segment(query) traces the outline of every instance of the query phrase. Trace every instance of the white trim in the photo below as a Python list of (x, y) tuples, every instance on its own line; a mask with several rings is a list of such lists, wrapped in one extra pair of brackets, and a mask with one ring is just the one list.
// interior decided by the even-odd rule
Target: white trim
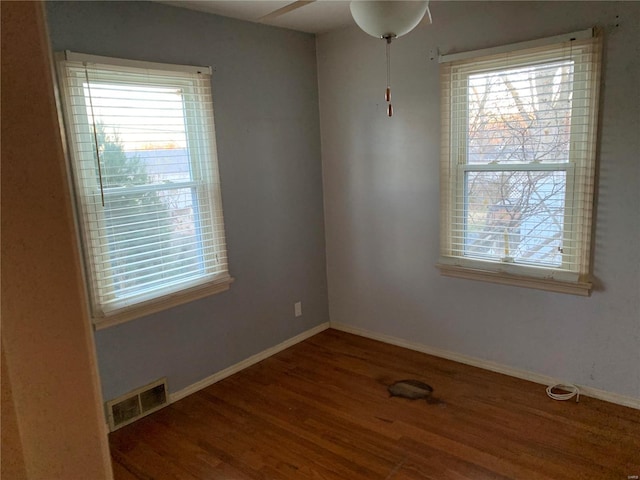
[(594, 35), (594, 29), (590, 28), (581, 31), (528, 41), (521, 42), (471, 51), (439, 55), (438, 63), (447, 63), (470, 58), (474, 58), (486, 56), (539, 47), (561, 43), (568, 41), (592, 38)]
[[(340, 323), (331, 322), (331, 328), (364, 337), (442, 358), (522, 379), (549, 386), (564, 382), (551, 377), (533, 372), (522, 370), (501, 364), (440, 349), (409, 341), (399, 338)], [(581, 395), (640, 410), (640, 398), (635, 398), (601, 390), (591, 387), (578, 385)]]
[(95, 330), (100, 330), (117, 325), (145, 316), (205, 297), (224, 292), (229, 290), (231, 284), (235, 279), (232, 277), (226, 277), (223, 279), (215, 282), (211, 282), (184, 290), (180, 290), (160, 297), (150, 299), (145, 302), (139, 303), (105, 317), (95, 317), (92, 319)]
[[(458, 265), (443, 263), (448, 259), (442, 258), (440, 263), (435, 266), (440, 270), (441, 275), (454, 278), (476, 280), (511, 286), (524, 287), (559, 293), (571, 294), (581, 296), (590, 296), (592, 287), (592, 283), (578, 281), (574, 282), (553, 278), (553, 276), (546, 278), (538, 278), (534, 276), (527, 276), (519, 275), (517, 268), (527, 268), (517, 264), (497, 263), (490, 265), (487, 261), (487, 267), (494, 267), (496, 271), (492, 271), (488, 269), (476, 268), (462, 265)], [(508, 272), (510, 268), (513, 272)]]
[(178, 391), (168, 395), (169, 403), (175, 402), (183, 398), (209, 386), (259, 362), (309, 338), (331, 327), (328, 321), (297, 335), (281, 343), (260, 352), (239, 362)]
[(159, 70), (175, 72), (180, 72), (212, 75), (212, 66), (201, 66), (181, 65), (152, 62), (124, 59), (73, 52), (65, 49), (63, 58), (68, 61), (108, 65), (124, 67), (129, 67), (146, 69), (151, 70)]
[(518, 261), (506, 262), (491, 258), (484, 260), (480, 258), (466, 257), (462, 255), (441, 255), (435, 267), (442, 268), (463, 269), (473, 271), (502, 274), (508, 276), (522, 277), (535, 279), (550, 280), (572, 284), (580, 283), (579, 273), (563, 270), (559, 267), (538, 265), (523, 263)]

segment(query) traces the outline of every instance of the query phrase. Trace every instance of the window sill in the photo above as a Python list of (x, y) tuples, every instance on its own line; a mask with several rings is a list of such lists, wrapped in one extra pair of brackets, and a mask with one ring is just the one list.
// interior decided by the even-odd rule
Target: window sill
[(583, 296), (589, 296), (593, 285), (589, 282), (570, 282), (553, 279), (528, 277), (506, 273), (439, 263), (435, 266), (440, 270), (441, 275), (449, 277), (475, 280), (507, 285), (531, 288), (541, 290)]
[(100, 330), (124, 323), (138, 318), (189, 302), (229, 290), (231, 284), (235, 278), (229, 277), (224, 280), (195, 287), (141, 303), (135, 306), (108, 316), (99, 318), (93, 318), (92, 320), (95, 330)]

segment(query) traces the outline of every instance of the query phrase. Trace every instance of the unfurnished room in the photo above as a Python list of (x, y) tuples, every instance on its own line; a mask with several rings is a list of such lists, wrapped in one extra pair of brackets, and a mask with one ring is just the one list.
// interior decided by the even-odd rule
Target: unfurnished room
[(640, 480), (640, 1), (291, 1), (1, 1), (2, 33), (1, 299), (2, 303), (2, 479), (17, 480), (321, 480)]

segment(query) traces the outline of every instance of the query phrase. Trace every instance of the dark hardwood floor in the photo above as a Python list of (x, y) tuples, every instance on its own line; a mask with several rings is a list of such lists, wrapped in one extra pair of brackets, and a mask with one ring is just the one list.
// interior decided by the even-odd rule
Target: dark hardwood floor
[[(579, 402), (550, 400), (543, 386), (329, 329), (320, 334), (109, 435), (116, 480), (149, 479), (336, 479), (361, 480), (394, 479), (474, 480), (491, 479), (625, 479), (640, 474), (640, 411), (584, 397)], [(389, 398), (387, 384), (412, 377), (430, 384), (434, 389), (432, 401)]]

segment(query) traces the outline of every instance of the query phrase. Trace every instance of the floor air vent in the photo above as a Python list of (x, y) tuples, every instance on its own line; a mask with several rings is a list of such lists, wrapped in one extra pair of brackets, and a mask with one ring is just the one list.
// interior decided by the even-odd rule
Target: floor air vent
[(165, 377), (110, 401), (106, 402), (107, 415), (110, 431), (113, 431), (153, 412), (158, 410), (167, 404), (167, 388), (166, 378)]

